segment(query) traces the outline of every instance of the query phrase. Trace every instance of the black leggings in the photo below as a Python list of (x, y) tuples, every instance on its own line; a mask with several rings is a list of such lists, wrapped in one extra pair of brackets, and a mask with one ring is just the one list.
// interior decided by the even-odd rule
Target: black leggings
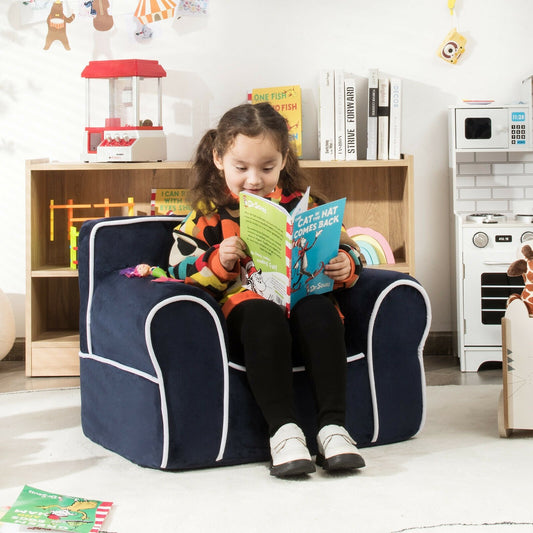
[(318, 421), (319, 429), (328, 424), (345, 425), (346, 353), (344, 341), (344, 327), (338, 312), (332, 301), (324, 295), (311, 295), (298, 302), (287, 319), (282, 308), (273, 302), (256, 299), (244, 301), (232, 310), (227, 320), (231, 359), (245, 365), (249, 384), (256, 400), (267, 422), (271, 436), (284, 424), (296, 421), (293, 396), (292, 355), (293, 350), (301, 357), (312, 382), (318, 409)]

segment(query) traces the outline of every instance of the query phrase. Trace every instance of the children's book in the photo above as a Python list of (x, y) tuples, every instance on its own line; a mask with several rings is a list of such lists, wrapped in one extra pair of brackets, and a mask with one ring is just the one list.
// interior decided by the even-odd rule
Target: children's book
[(339, 245), (346, 198), (308, 209), (309, 187), (297, 206), (290, 214), (281, 206), (267, 199), (245, 192), (240, 192), (240, 231), (253, 262), (247, 269), (247, 278), (250, 289), (284, 307), (288, 314), (296, 302), (308, 295), (329, 292), (333, 289), (333, 280), (326, 275), (324, 269), (331, 259), (338, 255)]
[(389, 78), (384, 77), (380, 77), (378, 81), (378, 149), (377, 156), (379, 160), (389, 160), (389, 119), (390, 115), (389, 98)]
[(170, 188), (155, 188), (151, 190), (151, 215), (166, 215), (170, 214), (177, 215), (186, 215), (192, 210), (187, 200), (188, 189)]
[(320, 71), (319, 88), (319, 154), (320, 160), (331, 161), (335, 159), (335, 113), (334, 75), (334, 71), (325, 69)]
[(390, 111), (389, 134), (389, 159), (396, 160), (401, 159), (401, 121), (402, 105), (401, 101), (402, 93), (402, 84), (400, 78), (391, 78), (390, 83)]
[(302, 104), (301, 87), (298, 85), (266, 88), (259, 88), (253, 89), (249, 95), (249, 100), (253, 105), (262, 102), (268, 102), (286, 119), (289, 132), (289, 137), (294, 146), (297, 157), (302, 157)]
[[(4, 525), (6, 525), (6, 531), (17, 531), (21, 532), (37, 530), (48, 530), (85, 533), (96, 533), (101, 531), (101, 527), (111, 508), (113, 502), (106, 502), (62, 495), (48, 492), (25, 485), (15, 502), (0, 519), (0, 531), (4, 531)], [(13, 526), (17, 529), (9, 529)]]
[(344, 77), (344, 72), (339, 69), (334, 69), (334, 86), (335, 102), (334, 106), (335, 110), (335, 160), (346, 160), (345, 141), (345, 100)]
[(346, 160), (357, 160), (357, 90), (354, 78), (348, 77), (344, 80), (345, 104), (345, 136)]
[(367, 127), (367, 160), (377, 160), (378, 128), (378, 81), (379, 73), (378, 69), (369, 69), (368, 86), (368, 104)]

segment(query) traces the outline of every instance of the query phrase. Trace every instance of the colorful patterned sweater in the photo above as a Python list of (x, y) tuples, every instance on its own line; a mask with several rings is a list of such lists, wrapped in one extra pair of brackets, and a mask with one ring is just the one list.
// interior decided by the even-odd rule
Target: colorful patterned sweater
[[(174, 278), (183, 280), (187, 283), (198, 286), (211, 293), (222, 306), (223, 313), (226, 317), (234, 306), (244, 300), (262, 297), (242, 285), (241, 271), (251, 259), (241, 260), (232, 271), (227, 271), (221, 264), (219, 258), (219, 246), (223, 239), (240, 234), (238, 202), (234, 209), (220, 208), (206, 216), (193, 210), (180, 225), (175, 228), (174, 233), (175, 243), (172, 249), (169, 260), (169, 274)], [(351, 270), (349, 277), (342, 282), (335, 282), (334, 290), (351, 287), (356, 283), (362, 268), (361, 255), (356, 244), (343, 229), (341, 235), (340, 252), (347, 254), (350, 260)], [(299, 192), (287, 196), (277, 187), (268, 197), (274, 202), (279, 203), (290, 213), (303, 195)], [(310, 207), (316, 206), (315, 200), (310, 199)]]

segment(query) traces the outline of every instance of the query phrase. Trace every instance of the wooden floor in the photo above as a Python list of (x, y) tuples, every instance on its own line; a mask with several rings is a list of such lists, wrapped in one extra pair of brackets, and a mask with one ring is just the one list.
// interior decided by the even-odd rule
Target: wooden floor
[[(450, 385), (465, 385), (500, 384), (502, 379), (501, 363), (487, 363), (477, 372), (464, 373), (460, 371), (458, 359), (453, 356), (428, 355), (424, 358), (424, 362), (427, 386)], [(0, 361), (0, 393), (61, 388), (79, 387), (79, 377), (48, 377), (29, 378), (24, 375), (24, 361)]]

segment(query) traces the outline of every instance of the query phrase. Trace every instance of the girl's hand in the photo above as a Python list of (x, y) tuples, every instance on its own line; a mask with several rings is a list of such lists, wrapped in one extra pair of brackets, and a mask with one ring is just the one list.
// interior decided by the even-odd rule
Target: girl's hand
[(326, 275), (335, 281), (342, 281), (348, 278), (351, 272), (351, 264), (347, 254), (340, 252), (335, 258), (334, 258), (326, 265), (325, 270)]
[(224, 239), (219, 246), (219, 259), (222, 266), (230, 273), (234, 268), (237, 261), (247, 256), (246, 255), (245, 251), (246, 247), (244, 241), (237, 236), (235, 236)]

